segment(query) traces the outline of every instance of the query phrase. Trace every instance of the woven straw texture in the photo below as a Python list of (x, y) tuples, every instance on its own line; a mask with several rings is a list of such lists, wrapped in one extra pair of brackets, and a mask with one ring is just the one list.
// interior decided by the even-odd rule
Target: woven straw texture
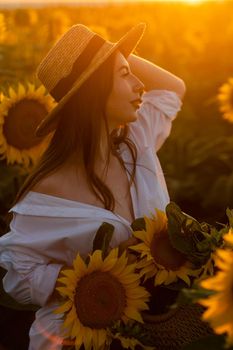
[(209, 335), (213, 334), (213, 331), (209, 325), (205, 322), (201, 320), (201, 316), (203, 312), (203, 307), (197, 304), (194, 304), (180, 307), (165, 314), (153, 316), (147, 320), (144, 318), (146, 322), (145, 328), (149, 329), (153, 335), (155, 350), (179, 350), (186, 345), (194, 341)]
[[(71, 71), (75, 61), (81, 54), (92, 38), (96, 34), (88, 28), (80, 24), (74, 26), (67, 32), (57, 42), (51, 49), (40, 64), (37, 70), (37, 75), (49, 93), (54, 89), (61, 79), (67, 77)], [(126, 33), (117, 43), (113, 43), (106, 41), (93, 57), (89, 65), (81, 74), (70, 88), (70, 89), (59, 101), (59, 102), (42, 121), (39, 125), (36, 131), (36, 136), (44, 136), (56, 128), (56, 123), (59, 119), (59, 115), (58, 113), (65, 104), (75, 93), (79, 88), (101, 64), (105, 62), (107, 59), (115, 50), (120, 49), (122, 53), (128, 56), (137, 46), (145, 30), (145, 23), (139, 23)]]
[[(71, 27), (69, 31), (65, 33), (48, 53), (40, 64), (37, 69), (38, 78), (43, 82), (48, 91), (51, 91), (57, 84), (61, 78), (65, 77), (69, 74), (76, 59), (77, 59), (88, 44), (94, 33), (88, 30), (85, 26), (79, 25), (80, 26), (74, 25), (76, 26)], [(69, 57), (69, 60), (66, 58)]]
[[(192, 305), (183, 306), (163, 314), (154, 316), (150, 315), (144, 315), (144, 322), (145, 320), (144, 328), (150, 331), (153, 336), (153, 345), (155, 350), (181, 350), (185, 345), (202, 338), (214, 334), (212, 328), (205, 322), (200, 319), (203, 312), (203, 307), (198, 304), (190, 304)], [(111, 345), (110, 350), (119, 350), (123, 349), (120, 345), (118, 341), (114, 341)], [(69, 347), (63, 346), (63, 350), (74, 350), (74, 347)], [(142, 348), (138, 346), (135, 348), (139, 350)], [(84, 350), (83, 346), (80, 350)]]

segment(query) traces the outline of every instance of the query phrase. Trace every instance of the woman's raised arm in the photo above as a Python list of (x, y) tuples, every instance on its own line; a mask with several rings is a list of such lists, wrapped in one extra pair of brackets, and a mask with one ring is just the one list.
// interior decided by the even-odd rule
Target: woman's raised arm
[(186, 89), (184, 81), (178, 77), (162, 68), (147, 60), (138, 56), (131, 54), (127, 59), (129, 63), (132, 73), (134, 74), (144, 83), (146, 92), (147, 91), (156, 89), (169, 90), (176, 92), (178, 96), (182, 99), (185, 93)]

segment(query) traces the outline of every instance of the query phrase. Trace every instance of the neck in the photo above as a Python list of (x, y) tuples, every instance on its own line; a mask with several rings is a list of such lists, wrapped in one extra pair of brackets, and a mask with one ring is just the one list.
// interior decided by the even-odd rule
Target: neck
[[(106, 162), (108, 157), (109, 151), (109, 147), (111, 147), (111, 145), (109, 145), (109, 140), (108, 140), (110, 137), (110, 143), (112, 139), (112, 138), (118, 134), (120, 129), (118, 128), (120, 127), (117, 127), (113, 128), (109, 128), (109, 137), (107, 134), (107, 130), (104, 128), (102, 131), (101, 135), (101, 139), (99, 148), (97, 156), (97, 159), (102, 162)], [(110, 155), (112, 153), (110, 148)]]
[[(101, 134), (100, 143), (97, 154), (96, 159), (96, 170), (103, 172), (107, 169), (108, 157), (109, 154), (109, 163), (113, 157), (111, 150), (110, 151), (110, 156), (109, 153), (109, 149), (110, 145), (108, 143), (107, 130), (103, 127)], [(73, 154), (66, 162), (66, 166), (71, 167), (75, 167), (78, 165), (79, 169), (84, 167), (82, 155)], [(118, 129), (120, 128), (111, 128), (110, 130), (109, 128), (110, 136), (111, 137), (120, 130)]]
[[(113, 149), (108, 150), (111, 145), (109, 145), (107, 134), (105, 129), (103, 133), (102, 132), (101, 140), (98, 153), (97, 155), (96, 164), (96, 171), (100, 173), (101, 173), (102, 177), (106, 175), (109, 167), (110, 166), (115, 163), (116, 157), (116, 156), (112, 150)], [(111, 139), (119, 133), (119, 128), (115, 128), (110, 130), (110, 141), (111, 143)]]

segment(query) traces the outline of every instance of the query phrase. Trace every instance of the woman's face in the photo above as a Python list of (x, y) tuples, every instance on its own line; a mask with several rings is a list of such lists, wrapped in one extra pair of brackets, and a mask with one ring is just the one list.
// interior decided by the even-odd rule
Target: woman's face
[(143, 83), (130, 71), (130, 67), (128, 61), (120, 51), (117, 51), (116, 56), (113, 75), (113, 85), (112, 90), (108, 98), (106, 105), (106, 113), (108, 120), (110, 129), (116, 128), (123, 124), (135, 121), (137, 118), (137, 110), (141, 104), (137, 103), (132, 103), (133, 100), (140, 99), (143, 91), (144, 87)]

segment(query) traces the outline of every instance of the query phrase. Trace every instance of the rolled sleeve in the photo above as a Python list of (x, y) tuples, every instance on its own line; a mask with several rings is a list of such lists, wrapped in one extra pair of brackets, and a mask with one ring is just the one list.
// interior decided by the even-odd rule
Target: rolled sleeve
[(7, 271), (2, 281), (4, 290), (19, 303), (24, 304), (31, 304), (44, 306), (53, 292), (60, 269), (64, 266), (64, 262), (53, 259), (49, 256), (46, 250), (46, 235), (40, 233), (41, 227), (36, 230), (33, 218), (29, 216), (14, 213), (10, 226), (11, 231), (0, 237), (0, 266)]
[(152, 90), (145, 93), (142, 97), (142, 103), (140, 107), (137, 112), (138, 118), (136, 122), (132, 123), (130, 127), (132, 136), (136, 144), (140, 147), (144, 148), (146, 146), (153, 147), (157, 152), (163, 144), (166, 138), (170, 135), (172, 122), (176, 117), (182, 106), (182, 102), (178, 95), (175, 92), (166, 90)]
[(64, 265), (60, 264), (38, 264), (32, 263), (25, 264), (25, 259), (24, 261), (23, 255), (18, 254), (14, 254), (14, 258), (9, 260), (11, 254), (7, 253), (2, 254), (1, 258), (0, 265), (7, 270), (7, 272), (3, 279), (3, 284), (4, 290), (16, 300), (20, 303), (25, 304), (33, 304), (41, 306), (44, 306), (49, 298), (53, 292), (60, 269)]
[(43, 306), (44, 306), (49, 298), (52, 294), (53, 293), (57, 278), (61, 268), (64, 265), (56, 264), (50, 264), (48, 265), (38, 266), (29, 276), (30, 285), (31, 293), (31, 301), (33, 304), (37, 304)]

